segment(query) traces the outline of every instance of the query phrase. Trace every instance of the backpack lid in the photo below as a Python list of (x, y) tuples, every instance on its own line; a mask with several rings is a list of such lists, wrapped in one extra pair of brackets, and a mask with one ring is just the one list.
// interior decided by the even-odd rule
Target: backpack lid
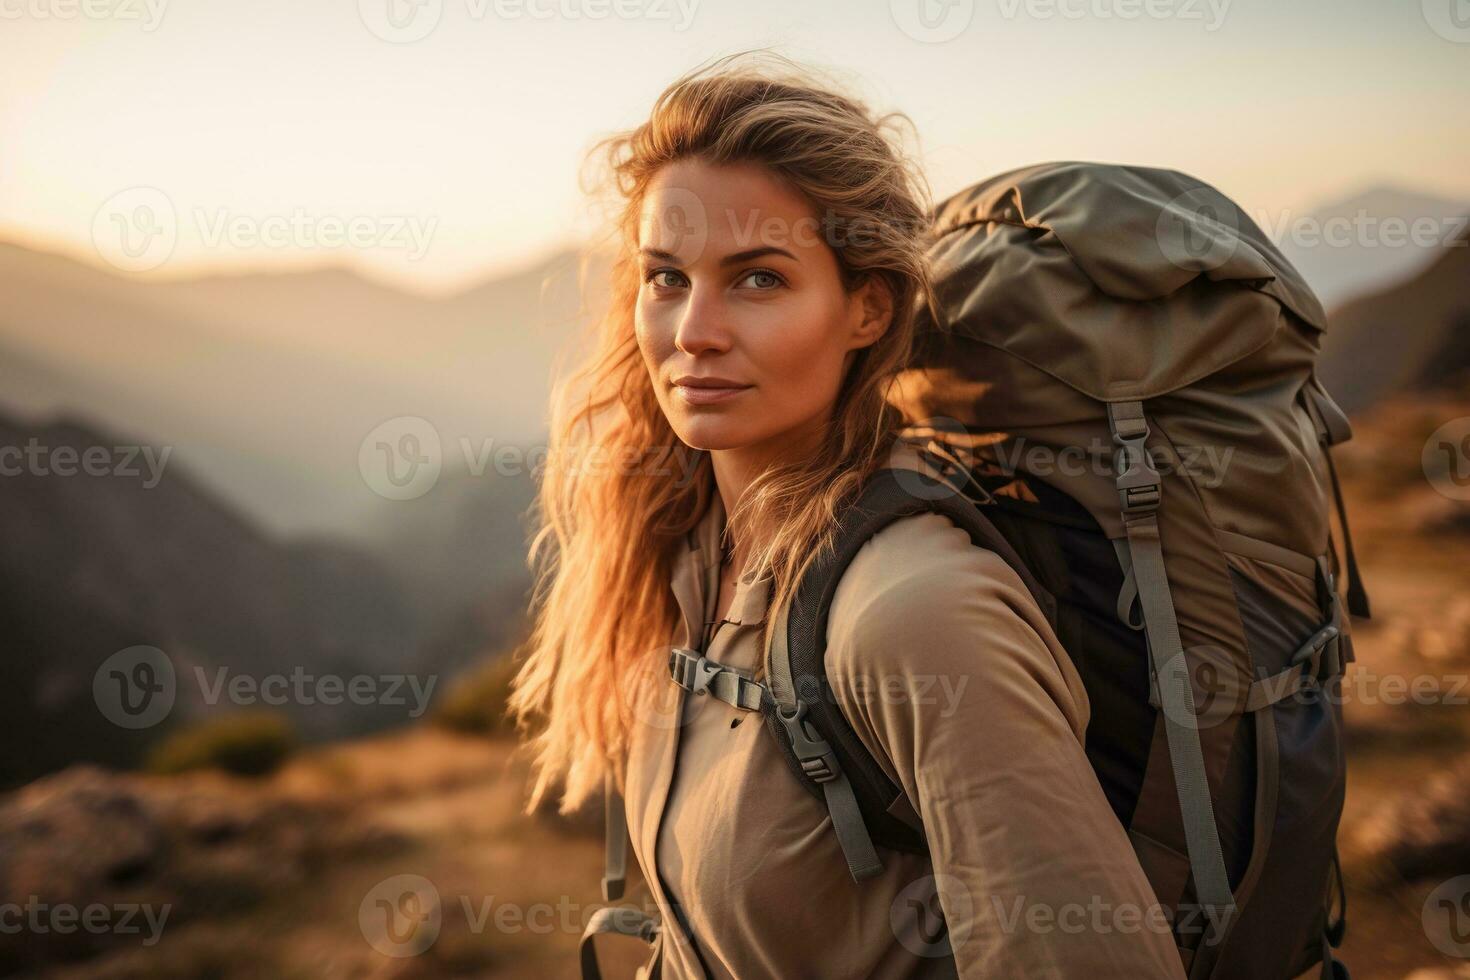
[[(1269, 343), (1282, 322), (1283, 308), (1316, 332), (1326, 328), (1322, 305), (1296, 270), (1244, 211), (1212, 186), (1173, 170), (1061, 161), (1021, 168), (977, 184), (943, 202), (934, 213), (932, 257), (941, 328), (1002, 349), (1095, 398), (1106, 401), (1146, 398), (1180, 388), (1214, 372)], [(921, 312), (920, 329), (935, 329), (927, 310)], [(1243, 304), (1240, 287), (1252, 293)]]

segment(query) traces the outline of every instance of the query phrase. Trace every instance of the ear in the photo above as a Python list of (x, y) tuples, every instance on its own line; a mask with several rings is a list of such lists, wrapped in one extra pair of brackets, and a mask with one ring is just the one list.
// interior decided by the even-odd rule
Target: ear
[(884, 276), (869, 274), (849, 297), (851, 330), (849, 349), (858, 349), (871, 346), (886, 332), (892, 322), (893, 312), (893, 295)]

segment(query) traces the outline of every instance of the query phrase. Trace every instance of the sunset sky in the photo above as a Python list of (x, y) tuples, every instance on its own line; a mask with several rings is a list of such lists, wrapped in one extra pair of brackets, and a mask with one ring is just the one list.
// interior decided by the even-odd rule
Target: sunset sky
[[(639, 123), (660, 90), (679, 73), (718, 55), (761, 45), (840, 74), (873, 106), (909, 113), (936, 198), (995, 172), (1046, 159), (1087, 158), (1175, 167), (1201, 176), (1274, 221), (1380, 182), (1470, 200), (1470, 3), (1454, 0), (880, 0), (817, 2), (662, 0), (0, 0), (0, 238), (101, 260), (114, 206), (171, 208), (175, 239), (164, 256), (137, 263), (145, 276), (180, 276), (207, 269), (345, 263), (409, 287), (440, 291), (526, 262), (586, 235), (594, 220), (576, 179), (585, 151), (598, 136)], [(332, 227), (355, 224), (357, 244), (337, 244)]]

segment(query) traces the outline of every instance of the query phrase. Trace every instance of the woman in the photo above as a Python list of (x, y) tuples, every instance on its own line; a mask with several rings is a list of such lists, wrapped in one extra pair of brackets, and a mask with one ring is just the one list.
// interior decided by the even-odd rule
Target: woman
[(543, 480), (536, 628), (511, 701), (536, 750), (532, 809), (559, 783), (564, 812), (580, 807), (608, 776), (623, 794), (633, 850), (660, 913), (663, 977), (1180, 977), (1180, 960), (1123, 830), (1108, 807), (1082, 749), (1089, 708), (1079, 677), (1015, 572), (938, 514), (907, 517), (874, 536), (842, 577), (828, 625), (828, 673), (845, 715), (924, 821), (930, 854), (886, 853), (881, 875), (857, 884), (849, 874), (824, 806), (799, 786), (758, 716), (719, 699), (687, 697), (668, 675), (669, 645), (689, 647), (758, 681), (769, 623), (865, 478), (879, 467), (924, 465), (897, 436), (899, 421), (884, 396), (910, 352), (914, 304), (927, 296), (922, 185), (881, 118), (788, 65), (751, 64), (741, 55), (680, 79), (660, 96), (647, 123), (605, 144), (624, 204), (612, 302), (594, 356), (554, 416), (552, 453)]

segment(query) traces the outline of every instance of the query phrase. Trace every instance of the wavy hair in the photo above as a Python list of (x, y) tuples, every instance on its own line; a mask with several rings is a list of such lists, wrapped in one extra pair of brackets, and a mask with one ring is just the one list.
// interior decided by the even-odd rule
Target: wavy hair
[(562, 783), (561, 812), (575, 811), (610, 774), (620, 789), (637, 698), (651, 691), (649, 678), (661, 670), (678, 617), (669, 582), (677, 550), (717, 493), (709, 454), (681, 443), (663, 414), (635, 339), (634, 312), (640, 281), (637, 251), (640, 209), (652, 177), (673, 161), (695, 158), (711, 165), (756, 162), (802, 193), (825, 223), (846, 290), (879, 276), (892, 295), (892, 321), (877, 342), (858, 351), (843, 381), (820, 451), (807, 458), (782, 463), (757, 476), (727, 518), (726, 535), (751, 554), (746, 570), (772, 576), (773, 610), (788, 600), (807, 561), (830, 543), (835, 516), (883, 462), (902, 421), (886, 401), (890, 385), (911, 355), (916, 304), (932, 298), (924, 255), (929, 195), (917, 165), (901, 150), (900, 112), (877, 116), (808, 69), (768, 52), (745, 52), (723, 58), (680, 77), (658, 97), (646, 123), (598, 142), (588, 159), (606, 161), (605, 185), (615, 188), (609, 304), (588, 346), (592, 356), (558, 389), (553, 401), (549, 449), (535, 509), (539, 526), (532, 543), (534, 625), (509, 697), (509, 709), (532, 749), (535, 777), (527, 810), (534, 811), (554, 785)]

